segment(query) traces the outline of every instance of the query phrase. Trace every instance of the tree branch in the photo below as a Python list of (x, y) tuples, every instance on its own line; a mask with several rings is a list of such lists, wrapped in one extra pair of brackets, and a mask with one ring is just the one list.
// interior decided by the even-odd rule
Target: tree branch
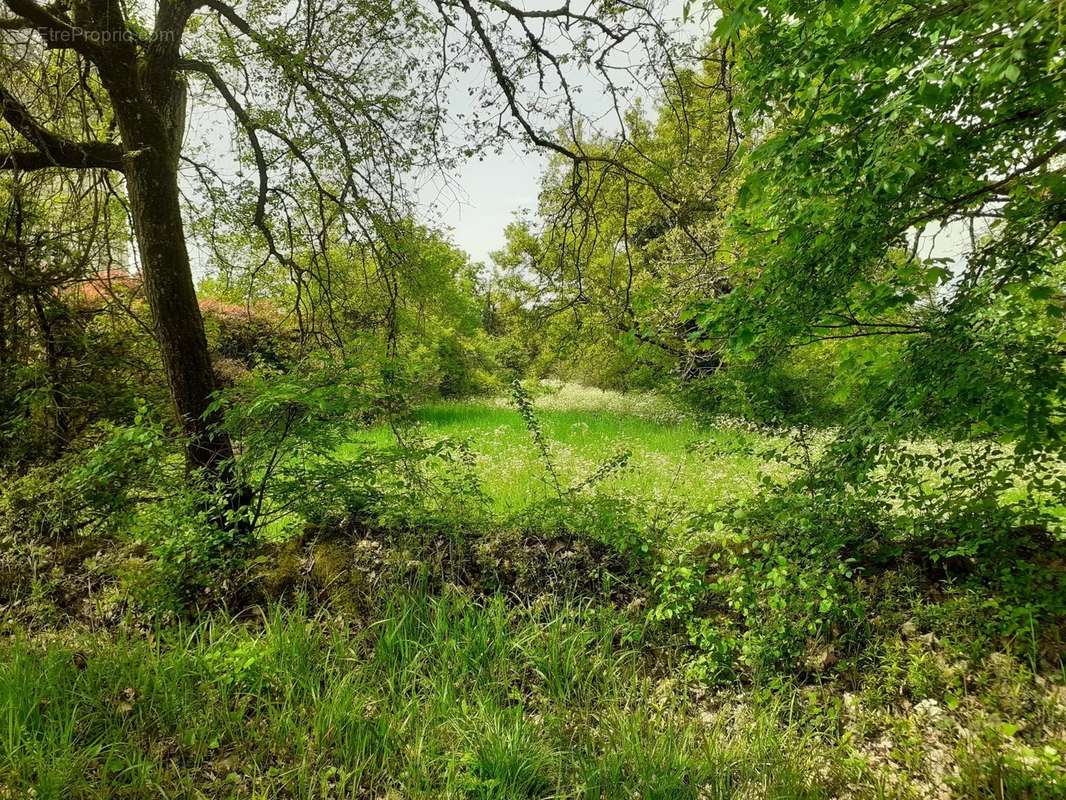
[(24, 23), (16, 27), (3, 27), (12, 30), (32, 28), (36, 30), (48, 48), (55, 49), (72, 49), (88, 56), (96, 55), (99, 49), (81, 30), (58, 15), (67, 13), (68, 7), (66, 3), (58, 2), (43, 6), (33, 0), (4, 0), (6, 6)]
[(122, 149), (115, 144), (97, 141), (77, 142), (63, 138), (49, 131), (31, 115), (27, 108), (4, 87), (0, 84), (0, 116), (35, 149), (34, 151), (14, 150), (0, 153), (0, 170), (30, 170), (58, 167), (79, 169), (98, 168), (122, 170)]
[(273, 234), (266, 220), (266, 205), (269, 182), (268, 166), (258, 135), (258, 127), (213, 65), (204, 61), (188, 59), (182, 59), (176, 64), (179, 70), (196, 72), (206, 76), (228, 105), (247, 136), (254, 155), (258, 176), (258, 189), (256, 205), (252, 223), (263, 235), (270, 253), (282, 263), (289, 264), (290, 260), (285, 258), (277, 248)]

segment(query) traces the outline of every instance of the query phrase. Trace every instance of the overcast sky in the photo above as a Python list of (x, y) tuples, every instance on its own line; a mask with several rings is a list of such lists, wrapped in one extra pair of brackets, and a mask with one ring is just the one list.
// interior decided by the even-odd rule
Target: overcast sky
[[(454, 185), (443, 188), (436, 182), (420, 187), (419, 194), (426, 222), (439, 224), (452, 232), (453, 241), (476, 261), (489, 265), (489, 254), (504, 245), (504, 229), (515, 217), (516, 212), (536, 209), (540, 178), (548, 162), (546, 155), (517, 142), (505, 147), (501, 154), (488, 153), (468, 161), (451, 178)], [(580, 87), (576, 96), (581, 113), (596, 120), (601, 132), (611, 132), (617, 129), (609, 99), (601, 85), (586, 77), (571, 75), (572, 86)], [(684, 0), (664, 0), (661, 17), (682, 36), (704, 39), (709, 36), (712, 23), (706, 19), (681, 22)], [(466, 84), (460, 82), (449, 95), (452, 111), (462, 112), (470, 101)], [(561, 4), (556, 0), (526, 0), (517, 4), (526, 8), (555, 8)], [(482, 64), (482, 69), (471, 71), (469, 78), (472, 85), (482, 85), (492, 80)], [(638, 99), (648, 105), (656, 99), (648, 92), (631, 85), (630, 102)], [(635, 58), (644, 58), (644, 51), (632, 44), (632, 49), (616, 48), (615, 55), (621, 53), (623, 64), (628, 54)], [(616, 79), (623, 73), (615, 72)]]
[(514, 145), (509, 145), (501, 155), (487, 154), (481, 159), (471, 159), (463, 165), (455, 179), (455, 186), (450, 189), (429, 185), (423, 187), (420, 193), (426, 205), (432, 204), (437, 210), (437, 216), (441, 225), (451, 230), (453, 241), (474, 260), (489, 264), (489, 254), (504, 245), (504, 229), (521, 209), (536, 209), (539, 180), (547, 162), (546, 156), (537, 152), (529, 153)]
[[(490, 265), (490, 253), (503, 247), (505, 228), (520, 210), (535, 211), (540, 179), (548, 161), (546, 154), (518, 141), (505, 145), (501, 153), (486, 152), (463, 163), (444, 179), (429, 174), (416, 189), (420, 222), (449, 231), (454, 243), (467, 252), (475, 262)], [(209, 94), (193, 104), (189, 114), (189, 140), (205, 143), (211, 156), (212, 168), (230, 177), (238, 170), (235, 158), (233, 120), (219, 99)], [(580, 114), (603, 133), (614, 133), (617, 129), (609, 97), (594, 76), (568, 72)], [(450, 86), (447, 104), (456, 126), (453, 132), (458, 142), (465, 136), (457, 115), (468, 113), (476, 99), (467, 89), (494, 84), (486, 63), (481, 63)], [(680, 35), (705, 40), (712, 24), (705, 19), (680, 22), (684, 0), (661, 0), (660, 18)], [(612, 48), (614, 68), (625, 67), (629, 58), (642, 59), (647, 55), (634, 38), (629, 46)], [(209, 257), (201, 242), (189, 242), (195, 272), (201, 276), (208, 271)], [(639, 100), (648, 106), (656, 99), (653, 92), (633, 85), (626, 101)], [(558, 0), (524, 0), (518, 4), (529, 9), (558, 7)], [(183, 184), (191, 191), (195, 177), (188, 169), (183, 174)], [(624, 72), (613, 73), (618, 81)]]

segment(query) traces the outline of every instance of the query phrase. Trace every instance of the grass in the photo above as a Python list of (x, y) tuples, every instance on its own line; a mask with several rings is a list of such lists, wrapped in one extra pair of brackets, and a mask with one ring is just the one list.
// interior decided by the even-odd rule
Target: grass
[[(107, 623), (94, 633), (76, 626), (11, 635), (0, 642), (0, 797), (75, 798), (335, 798), (507, 800), (529, 798), (708, 800), (718, 798), (923, 797), (1058, 798), (1066, 779), (1066, 673), (1041, 676), (1034, 632), (1026, 659), (998, 651), (975, 631), (996, 607), (987, 591), (960, 592), (908, 607), (908, 625), (892, 623), (891, 581), (914, 581), (914, 575), (882, 575), (871, 591), (886, 590), (876, 610), (881, 638), (834, 676), (823, 672), (799, 685), (782, 673), (744, 684), (702, 685), (685, 669), (688, 652), (648, 615), (649, 587), (615, 604), (561, 598), (541, 581), (522, 593), (487, 582), (458, 588), (433, 571), (417, 546), (441, 546), (415, 525), (409, 536), (386, 545), (378, 559), (352, 560), (362, 542), (332, 543), (336, 564), (327, 564), (326, 548), (287, 551), (293, 573), (316, 575), (335, 590), (334, 600), (316, 596), (317, 611), (299, 603), (157, 627)], [(664, 507), (708, 508), (753, 495), (770, 440), (736, 424), (704, 425), (659, 400), (564, 387), (537, 400), (537, 414), (564, 486), (578, 482), (621, 449), (631, 450), (630, 469), (605, 479), (602, 491), (629, 496), (640, 514)], [(467, 440), (484, 488), (497, 512), (518, 512), (552, 491), (522, 418), (500, 401), (434, 403), (417, 411), (425, 435)], [(756, 621), (761, 630), (781, 621), (811, 573), (784, 587), (762, 583), (751, 590), (782, 598), (784, 608)], [(338, 582), (346, 580), (366, 595), (366, 610), (348, 614)], [(392, 432), (379, 427), (344, 449), (351, 453), (388, 443)], [(521, 559), (523, 553), (508, 548), (501, 557)]]
[[(699, 510), (754, 495), (764, 461), (754, 450), (766, 442), (765, 437), (736, 426), (709, 426), (676, 414), (671, 409), (639, 395), (631, 400), (617, 393), (566, 387), (558, 394), (539, 399), (536, 411), (547, 438), (552, 458), (564, 487), (580, 482), (606, 460), (627, 449), (631, 455), (626, 469), (605, 479), (601, 488), (656, 506), (675, 502)], [(466, 441), (475, 455), (478, 476), (499, 513), (515, 512), (553, 492), (520, 414), (498, 401), (436, 402), (420, 408), (415, 415), (425, 434), (434, 438), (447, 437)], [(387, 442), (392, 432), (380, 427), (349, 447), (349, 452)]]
[(344, 797), (437, 798), (720, 798), (741, 797), (813, 798), (829, 796), (810, 771), (823, 748), (770, 716), (740, 722), (701, 718), (679, 685), (652, 677), (636, 651), (615, 644), (627, 622), (615, 612), (563, 603), (550, 608), (508, 605), (499, 597), (476, 603), (457, 591), (434, 597), (416, 592), (395, 596), (373, 626), (357, 630), (302, 610), (273, 610), (251, 624), (221, 617), (159, 630), (152, 636), (98, 636), (44, 644), (16, 641), (0, 647), (0, 795), (44, 798), (173, 797), (339, 798)]

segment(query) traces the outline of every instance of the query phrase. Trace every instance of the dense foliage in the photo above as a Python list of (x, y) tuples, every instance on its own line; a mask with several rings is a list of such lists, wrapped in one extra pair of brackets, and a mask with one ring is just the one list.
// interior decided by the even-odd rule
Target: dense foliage
[[(770, 352), (816, 340), (898, 336), (907, 340), (892, 372), (889, 405), (929, 423), (1022, 436), (1031, 443), (1062, 438), (1063, 225), (1066, 190), (1062, 177), (1064, 83), (1061, 27), (1055, 3), (958, 3), (742, 3), (728, 4), (715, 32), (734, 54), (747, 126), (756, 133), (733, 224), (742, 254), (739, 287), (725, 302), (702, 306), (695, 319), (742, 347)], [(939, 252), (928, 243), (936, 234), (966, 242)], [(864, 360), (861, 353), (846, 362), (852, 370)]]
[[(1061, 3), (733, 0), (684, 7), (699, 42), (640, 4), (531, 10), (504, 2), (192, 5), (161, 0), (156, 16), (115, 8), (121, 45), (50, 47), (72, 25), (95, 31), (108, 19), (99, 0), (9, 1), (0, 23), (0, 119), (0, 783), (0, 796), (120, 796), (570, 798), (1060, 797), (1066, 782), (1066, 428), (1066, 67)], [(490, 264), (476, 263), (411, 202), (411, 184), (517, 136), (550, 153), (536, 208), (513, 220)], [(231, 171), (210, 165), (217, 153), (176, 136), (201, 89), (219, 94), (237, 136)], [(488, 85), (466, 87), (475, 107), (449, 114), (452, 81), (481, 67)], [(607, 114), (582, 110), (575, 73), (600, 81)], [(144, 203), (147, 162), (156, 163), (157, 203)], [(179, 200), (179, 163), (200, 185)], [(615, 80), (619, 71), (644, 84), (637, 99)]]

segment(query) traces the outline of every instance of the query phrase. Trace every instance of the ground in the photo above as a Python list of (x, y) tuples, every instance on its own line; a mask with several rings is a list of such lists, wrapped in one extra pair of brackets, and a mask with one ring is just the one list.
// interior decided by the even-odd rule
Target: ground
[[(251, 565), (265, 605), (211, 612), (193, 621), (152, 621), (126, 610), (118, 582), (65, 615), (49, 593), (98, 556), (83, 549), (4, 605), (4, 636), (0, 646), (0, 797), (555, 798), (1043, 798), (1066, 797), (1066, 673), (1039, 662), (1022, 640), (993, 652), (970, 652), (953, 635), (959, 617), (980, 617), (980, 600), (955, 597), (889, 632), (866, 658), (845, 669), (710, 682), (689, 668), (687, 647), (648, 622), (648, 590), (607, 581), (625, 568), (577, 537), (521, 537), (458, 543), (435, 531), (389, 535), (356, 527), (329, 534), (309, 533), (270, 549), (265, 561)], [(758, 492), (760, 474), (783, 469), (761, 454), (773, 438), (729, 421), (696, 421), (661, 398), (561, 387), (537, 399), (538, 413), (561, 484), (577, 483), (622, 449), (632, 453), (626, 469), (607, 475), (597, 491), (630, 496), (651, 514), (680, 505), (713, 509)], [(519, 414), (496, 401), (433, 403), (416, 412), (425, 437), (453, 436), (467, 442), (482, 487), (501, 518), (513, 517), (554, 491)], [(390, 433), (381, 427), (358, 437), (344, 449), (351, 454), (386, 443)], [(452, 572), (447, 552), (461, 546), (477, 574)], [(25, 607), (53, 623), (26, 626)], [(525, 581), (506, 571), (525, 560)], [(58, 607), (52, 616), (38, 612), (49, 601)]]

